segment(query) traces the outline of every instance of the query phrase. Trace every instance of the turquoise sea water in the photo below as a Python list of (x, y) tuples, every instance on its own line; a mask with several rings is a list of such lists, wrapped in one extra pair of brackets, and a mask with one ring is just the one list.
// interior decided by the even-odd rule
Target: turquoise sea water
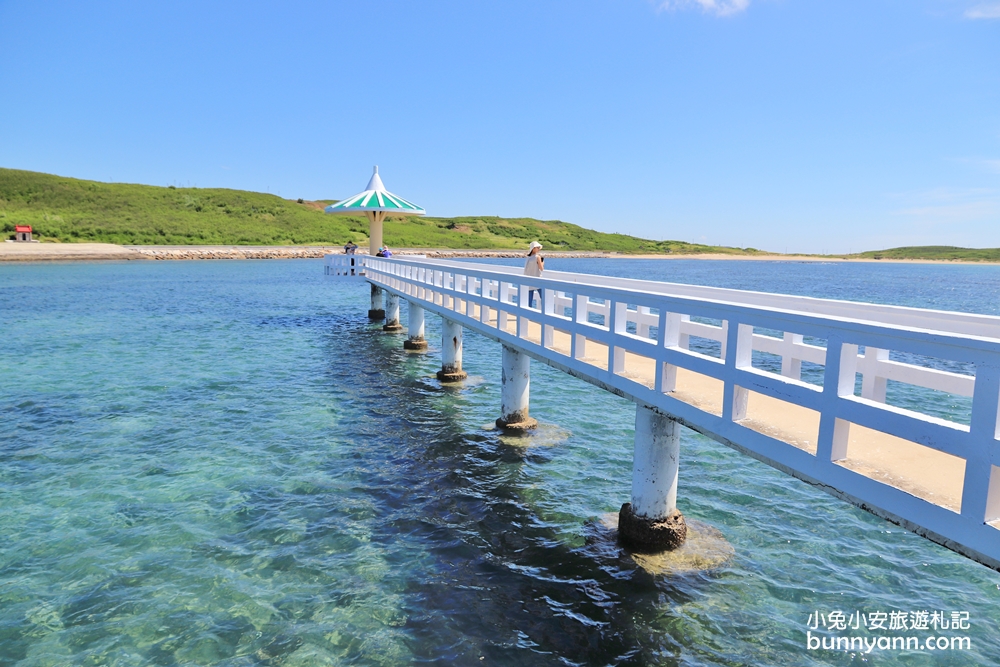
[[(404, 354), (400, 338), (367, 323), (367, 285), (342, 285), (324, 277), (320, 261), (162, 262), (0, 265), (0, 665), (391, 665), (415, 663), (533, 665), (987, 665), (1000, 655), (1000, 575), (693, 433), (683, 434), (679, 506), (686, 515), (717, 526), (737, 551), (734, 561), (715, 573), (654, 578), (602, 540), (594, 521), (629, 499), (633, 407), (628, 402), (533, 362), (532, 413), (543, 425), (528, 448), (489, 429), (499, 407), (500, 346), (467, 334), (464, 365), (472, 377), (462, 387), (443, 387), (435, 380), (437, 319), (428, 317), (431, 354)], [(997, 314), (1000, 310), (1000, 267), (863, 265), (691, 261), (551, 260), (550, 268)], [(868, 655), (806, 649), (810, 613), (838, 611), (969, 611), (969, 630), (884, 634), (969, 636), (971, 651), (875, 651)]]

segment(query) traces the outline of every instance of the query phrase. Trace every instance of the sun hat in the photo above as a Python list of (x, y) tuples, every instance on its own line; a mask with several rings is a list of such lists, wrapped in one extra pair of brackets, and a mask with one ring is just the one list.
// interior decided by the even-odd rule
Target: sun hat
[(536, 248), (542, 249), (540, 248), (544, 247), (539, 242), (535, 241), (534, 241), (529, 244), (529, 250)]

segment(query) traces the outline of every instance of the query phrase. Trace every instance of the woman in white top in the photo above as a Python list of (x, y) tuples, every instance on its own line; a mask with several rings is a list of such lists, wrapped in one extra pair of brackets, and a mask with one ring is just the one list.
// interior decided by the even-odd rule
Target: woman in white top
[[(529, 251), (525, 265), (524, 274), (528, 276), (541, 277), (544, 269), (544, 261), (539, 252), (542, 246), (539, 242), (533, 241), (529, 246)], [(528, 306), (532, 308), (532, 294), (536, 292), (539, 296), (539, 308), (541, 308), (541, 294), (539, 289), (535, 288), (528, 288)]]

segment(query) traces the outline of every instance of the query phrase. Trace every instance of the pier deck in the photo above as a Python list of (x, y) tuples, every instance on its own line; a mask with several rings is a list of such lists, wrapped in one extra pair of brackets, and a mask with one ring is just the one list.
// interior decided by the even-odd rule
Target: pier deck
[[(858, 427), (852, 430), (845, 459), (839, 460), (838, 464), (956, 512), (960, 512), (964, 467), (964, 460), (927, 448), (917, 449), (906, 441), (874, 430)], [(816, 455), (819, 426), (819, 413), (760, 394), (754, 393), (748, 397), (747, 416), (739, 421), (741, 425), (801, 449), (812, 455)], [(679, 367), (675, 388), (671, 393), (674, 398), (716, 416), (722, 416), (723, 382)], [(626, 351), (624, 377), (651, 388), (655, 385), (655, 361)], [(578, 360), (607, 372), (608, 346), (594, 341), (588, 345), (588, 354)], [(571, 346), (570, 336), (558, 331), (553, 338), (552, 349), (569, 357)], [(541, 335), (541, 324), (530, 322), (527, 338), (537, 343)], [(516, 335), (515, 327), (508, 324), (508, 334)], [(491, 317), (490, 324), (496, 327), (496, 319)]]
[[(995, 569), (1000, 569), (1000, 447), (997, 440), (1000, 399), (1000, 318), (996, 317), (547, 271), (544, 278), (527, 278), (516, 268), (441, 260), (368, 258), (364, 279), (421, 307), (525, 353), (542, 362), (674, 418), (682, 424)], [(328, 256), (328, 272), (336, 273), (337, 256)], [(533, 302), (529, 308), (529, 290), (539, 290)]]

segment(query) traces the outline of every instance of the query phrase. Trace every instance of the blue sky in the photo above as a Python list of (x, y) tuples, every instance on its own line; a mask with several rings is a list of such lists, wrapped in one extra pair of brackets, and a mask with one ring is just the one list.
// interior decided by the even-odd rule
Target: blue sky
[(1000, 247), (1000, 0), (619, 0), (272, 2), (76, 2), (0, 0), (0, 165), (96, 180), (250, 189), (309, 199), (346, 197), (362, 189), (376, 163), (388, 189), (425, 207), (431, 215), (533, 216), (648, 237), (803, 252), (843, 252), (915, 244)]

